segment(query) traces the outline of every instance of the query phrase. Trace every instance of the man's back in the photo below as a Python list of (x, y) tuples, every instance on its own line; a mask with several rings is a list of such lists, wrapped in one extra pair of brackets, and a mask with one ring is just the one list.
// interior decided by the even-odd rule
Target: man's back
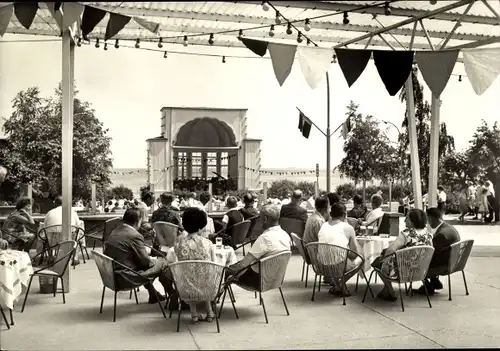
[(446, 267), (448, 263), (449, 259), (450, 249), (450, 245), (460, 241), (460, 236), (458, 232), (454, 227), (444, 221), (433, 236), (433, 245), (435, 250), (430, 266), (433, 267)]
[(175, 211), (173, 210), (171, 206), (168, 206), (164, 205), (153, 212), (151, 220), (152, 224), (159, 221), (166, 222), (174, 224), (178, 226), (181, 226), (181, 220), (179, 214)]
[(223, 222), (227, 224), (226, 234), (231, 236), (232, 234), (232, 229), (231, 227), (238, 223), (243, 222), (244, 218), (241, 212), (236, 208), (229, 209), (223, 218)]
[(122, 264), (135, 270), (143, 270), (149, 268), (150, 264), (150, 261), (145, 250), (144, 241), (143, 236), (137, 232), (134, 228), (125, 224), (120, 225), (111, 232), (107, 238), (104, 247), (104, 254), (112, 258)]
[[(273, 226), (264, 231), (257, 239), (252, 246), (249, 252), (251, 255), (257, 259), (261, 259), (285, 251), (289, 251), (291, 246), (291, 240), (289, 235), (279, 226)], [(251, 268), (256, 272), (258, 272), (258, 267), (259, 266), (255, 265)]]
[[(45, 228), (56, 225), (62, 225), (62, 206), (59, 206), (52, 209), (45, 215), (44, 222), (44, 228)], [(83, 227), (83, 225), (79, 219), (78, 215), (75, 211), (71, 210), (71, 225), (78, 227)]]
[(259, 213), (257, 209), (252, 206), (253, 207), (244, 207), (239, 210), (243, 216), (244, 220), (246, 220), (248, 219), (256, 216), (260, 214)]
[(308, 244), (306, 243), (314, 242), (318, 241), (318, 234), (322, 226), (325, 221), (324, 217), (319, 213), (315, 212), (308, 218), (305, 227), (303, 238), (304, 243)]
[(299, 220), (306, 222), (307, 220), (307, 210), (295, 204), (291, 203), (282, 206), (280, 212), (280, 218), (289, 218)]

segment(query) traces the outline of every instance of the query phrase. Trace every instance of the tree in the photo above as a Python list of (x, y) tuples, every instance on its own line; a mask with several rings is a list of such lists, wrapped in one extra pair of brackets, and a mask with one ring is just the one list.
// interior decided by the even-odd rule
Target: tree
[(439, 178), (442, 184), (448, 185), (451, 189), (455, 189), (459, 191), (465, 189), (467, 186), (467, 181), (472, 180), (477, 176), (479, 169), (476, 165), (470, 162), (471, 154), (467, 151), (462, 151), (460, 152), (455, 152), (448, 155), (442, 160), (442, 164), (440, 168), (440, 174)]
[[(417, 133), (418, 155), (420, 162), (420, 173), (423, 184), (428, 188), (430, 151), (430, 126), (431, 108), (428, 102), (425, 100), (423, 95), (424, 89), (423, 85), (418, 81), (418, 69), (414, 68), (411, 75), (412, 80), (415, 108), (415, 116)], [(439, 164), (441, 164), (443, 159), (448, 155), (455, 151), (454, 137), (447, 135), (447, 128), (445, 123), (440, 123), (439, 152)], [(408, 115), (405, 111), (405, 118), (402, 125), (403, 130), (401, 135), (399, 136), (400, 150), (399, 154), (403, 154), (404, 150), (408, 156), (410, 143), (408, 128)], [(405, 170), (411, 170), (411, 160), (409, 155), (403, 162)], [(400, 100), (406, 103), (406, 91), (404, 88), (400, 94)]]
[(296, 189), (297, 189), (301, 190), (304, 196), (308, 198), (315, 195), (315, 182), (301, 181), (297, 183)]
[(270, 186), (268, 192), (268, 197), (273, 198), (283, 198), (292, 193), (296, 188), (297, 184), (294, 182), (287, 179), (282, 179), (284, 180), (273, 181)]
[[(60, 84), (53, 98), (45, 99), (40, 96), (40, 90), (36, 87), (31, 87), (18, 93), (13, 101), (13, 112), (10, 118), (6, 120), (4, 127), (8, 140), (7, 146), (0, 151), (0, 160), (9, 170), (7, 185), (12, 194), (18, 194), (20, 185), (31, 181), (35, 189), (42, 184), (53, 195), (61, 193), (61, 170), (62, 154), (61, 150), (62, 108), (62, 94)], [(75, 97), (74, 102), (73, 181), (73, 198), (89, 199), (91, 192), (91, 183), (94, 182), (100, 186), (107, 187), (111, 183), (109, 177), (112, 165), (110, 146), (111, 139), (107, 134), (108, 130), (104, 128), (102, 123), (98, 120), (89, 104)]]
[(117, 186), (110, 189), (110, 194), (113, 198), (117, 199), (121, 199), (132, 200), (134, 196), (133, 192), (130, 188), (126, 187), (122, 184), (122, 185)]

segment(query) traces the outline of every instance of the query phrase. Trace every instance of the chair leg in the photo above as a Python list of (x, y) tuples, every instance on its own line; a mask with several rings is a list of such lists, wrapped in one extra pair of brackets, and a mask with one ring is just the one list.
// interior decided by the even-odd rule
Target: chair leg
[(132, 295), (133, 291), (131, 290), (130, 289), (130, 294), (129, 299), (132, 299)]
[(304, 279), (305, 267), (305, 261), (303, 261), (302, 268), (301, 281), (305, 280)]
[(343, 304), (345, 307), (346, 303), (344, 291), (344, 289), (347, 289), (345, 285), (345, 281), (343, 280), (345, 280), (344, 275), (342, 275), (341, 282), (342, 296), (343, 300)]
[(26, 303), (29, 293), (32, 281), (34, 277), (33, 274), (30, 278), (26, 292), (21, 311), (21, 314), (24, 311)]
[(65, 296), (65, 289), (63, 277), (60, 277), (62, 289), (63, 303), (64, 304), (66, 303)]
[(448, 275), (448, 286), (449, 296), (448, 300), (450, 301), (452, 300), (451, 293), (451, 277), (452, 276)]
[(264, 301), (262, 297), (262, 295), (263, 294), (259, 293), (260, 297), (260, 302), (263, 308), (265, 318), (266, 322), (266, 324), (268, 324), (268, 320), (267, 313), (265, 307)]
[(228, 291), (230, 299), (231, 299), (231, 302), (236, 302), (234, 295), (234, 291), (233, 293), (232, 288), (229, 287)]
[(87, 256), (87, 259), (90, 260), (90, 258), (87, 248), (87, 246), (83, 246), (85, 252)]
[[(235, 305), (235, 301), (231, 300), (232, 306), (237, 320), (238, 318), (239, 320), (239, 318)], [(230, 290), (231, 295), (235, 295), (234, 294), (232, 290), (231, 286), (228, 286), (229, 292)]]
[(377, 283), (378, 275), (375, 275), (375, 283)]
[(180, 328), (180, 321), (181, 313), (182, 305), (180, 297), (178, 300), (178, 315), (177, 328), (177, 332), (179, 332)]
[[(166, 314), (164, 309), (161, 303), (160, 299), (156, 290), (155, 291), (155, 296), (158, 302), (159, 306), (164, 318), (166, 318)], [(137, 294), (137, 290), (135, 288), (134, 291), (136, 302), (138, 304)]]
[(318, 288), (318, 292), (322, 291), (321, 290), (321, 286), (323, 282), (324, 276), (323, 279), (322, 278), (321, 280), (322, 276), (319, 276)]
[(317, 281), (318, 276), (316, 273), (315, 276), (313, 287), (313, 291), (312, 294), (311, 301), (314, 301), (315, 294)]
[(138, 300), (137, 291), (136, 289), (133, 289), (133, 291), (135, 298), (136, 304), (139, 304)]
[(254, 292), (254, 297), (256, 300), (257, 296), (257, 292)]
[(56, 297), (57, 287), (58, 283), (58, 279), (56, 278), (54, 279), (53, 277), (53, 297)]
[(8, 329), (10, 329), (10, 325), (4, 312), (3, 308), (0, 305), (0, 313), (1, 313), (5, 323)]
[(289, 311), (287, 307), (286, 301), (285, 300), (284, 295), (282, 291), (282, 289), (283, 288), (279, 287), (280, 295), (281, 293), (282, 300), (284, 304), (285, 309), (288, 316), (290, 315)]
[(102, 298), (101, 296), (100, 312), (98, 313), (102, 314), (103, 306), (104, 299), (106, 287), (104, 286), (103, 285)]
[(408, 288), (407, 283), (404, 283), (405, 287), (405, 293), (407, 297), (409, 292)]
[(469, 295), (469, 291), (468, 290), (466, 279), (464, 271), (462, 269), (462, 274), (464, 282), (465, 292), (466, 290), (466, 295)]
[(10, 309), (9, 310), (11, 325), (15, 325), (13, 315), (13, 311), (14, 310)]
[(226, 286), (226, 290), (225, 288), (222, 299), (221, 304), (219, 311), (219, 317), (220, 319), (221, 315), (225, 299), (227, 291), (228, 288)]
[(245, 256), (246, 255), (245, 250), (245, 245), (242, 246), (243, 256)]
[(117, 301), (117, 293), (115, 290), (114, 295), (114, 299), (113, 316), (113, 322), (116, 322), (116, 317)]
[[(375, 298), (375, 296), (373, 292), (369, 283), (369, 281), (366, 276), (366, 273), (363, 271), (362, 270), (363, 276), (364, 278), (367, 286), (366, 290), (369, 290), (372, 297), (373, 298)], [(365, 295), (363, 296), (366, 296), (366, 292), (365, 290)], [(371, 276), (370, 274), (370, 278), (371, 280)], [(363, 301), (364, 303), (364, 300)]]
[(360, 272), (358, 272), (356, 280), (355, 291), (356, 293), (358, 290), (359, 278)]
[(213, 309), (215, 317), (217, 329), (217, 332), (220, 333), (220, 329), (218, 317), (216, 311), (216, 307), (215, 302), (211, 302), (211, 308)]
[(401, 288), (401, 284), (399, 282), (398, 284), (399, 290), (399, 294), (400, 298), (402, 311), (404, 312), (404, 307), (403, 296)]
[(262, 305), (262, 295), (260, 291), (259, 294), (259, 305)]
[(427, 300), (430, 308), (432, 308), (431, 302), (430, 299), (427, 288), (424, 281), (422, 282), (424, 285), (423, 284)]
[(83, 245), (80, 241), (78, 244), (82, 255), (82, 259), (84, 264), (86, 264), (85, 254), (84, 253)]
[(93, 239), (93, 246), (92, 250), (95, 250), (96, 241), (97, 240)]
[(305, 288), (307, 288), (308, 282), (308, 276), (309, 266), (307, 263), (306, 267), (306, 271), (305, 284)]

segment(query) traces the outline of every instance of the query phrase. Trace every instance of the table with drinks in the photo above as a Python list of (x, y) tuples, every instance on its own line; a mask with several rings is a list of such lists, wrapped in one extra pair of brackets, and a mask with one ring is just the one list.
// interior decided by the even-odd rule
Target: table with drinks
[(358, 246), (359, 252), (365, 259), (363, 270), (367, 272), (371, 270), (371, 263), (380, 255), (383, 250), (389, 247), (390, 243), (398, 237), (393, 237), (386, 235), (380, 235), (374, 236), (372, 231), (369, 236), (367, 231), (365, 235), (362, 231), (362, 234), (356, 237), (357, 242)]
[(223, 246), (222, 242), (222, 238), (218, 237), (217, 236), (216, 241), (216, 242), (214, 246), (215, 257), (214, 258), (214, 262), (218, 264), (226, 266), (226, 267), (236, 263), (238, 261), (234, 250), (232, 247), (228, 246)]
[(12, 310), (15, 302), (23, 292), (23, 286), (26, 287), (33, 271), (31, 260), (28, 253), (9, 249), (10, 250), (0, 250), (0, 305), (5, 306), (11, 310)]

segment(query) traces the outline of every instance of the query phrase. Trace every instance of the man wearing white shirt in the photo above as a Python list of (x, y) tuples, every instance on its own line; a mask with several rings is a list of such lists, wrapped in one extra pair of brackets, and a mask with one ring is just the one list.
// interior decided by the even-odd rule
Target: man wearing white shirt
[(446, 210), (446, 206), (447, 196), (444, 190), (444, 187), (440, 185), (439, 187), (438, 185), (438, 208), (440, 211), (442, 215), (444, 215)]
[[(495, 198), (495, 191), (492, 183), (488, 181), (485, 181), (485, 187), (487, 190), (486, 196), (487, 198), (489, 213), (488, 217), (486, 218), (486, 222), (490, 223), (492, 222), (494, 218)], [(498, 218), (495, 220), (498, 221)]]
[(371, 204), (372, 210), (366, 214), (365, 220), (359, 219), (359, 222), (361, 226), (370, 226), (372, 225), (377, 226), (377, 222), (384, 214), (382, 207), (383, 198), (379, 195), (375, 194), (371, 196)]

